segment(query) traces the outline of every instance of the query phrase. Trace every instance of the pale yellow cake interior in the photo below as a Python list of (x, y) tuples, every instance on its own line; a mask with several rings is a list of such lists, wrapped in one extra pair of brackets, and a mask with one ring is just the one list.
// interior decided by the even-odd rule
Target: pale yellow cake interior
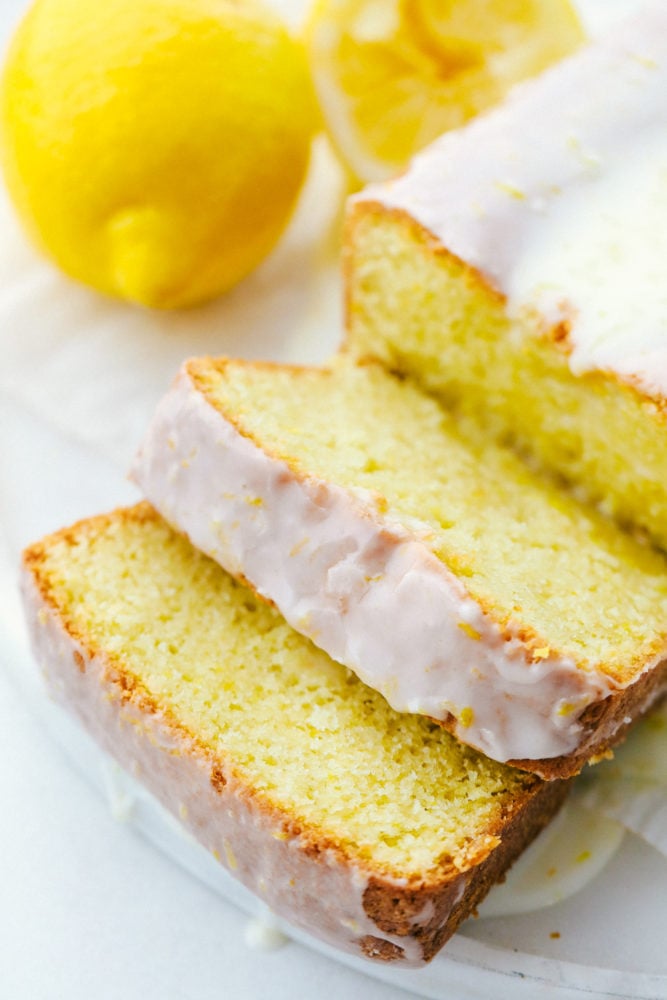
[(540, 647), (572, 655), (583, 668), (596, 664), (617, 678), (629, 678), (663, 647), (667, 630), (667, 561), (649, 547), (632, 538), (599, 513), (575, 501), (567, 492), (531, 472), (511, 450), (499, 446), (482, 435), (464, 438), (446, 410), (409, 380), (399, 380), (377, 365), (354, 366), (341, 359), (332, 370), (294, 369), (229, 362), (191, 362), (190, 371), (211, 400), (266, 450), (302, 471), (362, 494), (381, 516), (394, 518), (416, 532), (463, 581), (467, 589), (504, 624), (511, 622)]
[(146, 505), (87, 522), (35, 548), (33, 555), (53, 599), (78, 632), (106, 651), (162, 705), (170, 707), (176, 719), (215, 752), (226, 758), (240, 777), (293, 818), (382, 869), (404, 875), (428, 871), (453, 859), (465, 868), (489, 848), (489, 833), (525, 801), (524, 793), (535, 786), (535, 778), (488, 759), (456, 741), (441, 728), (422, 717), (394, 713), (383, 698), (288, 627), (281, 617), (170, 529)]
[(667, 548), (667, 413), (619, 382), (598, 373), (575, 376), (570, 372), (564, 342), (557, 346), (553, 331), (539, 328), (537, 320), (509, 322), (502, 298), (489, 290), (474, 273), (446, 252), (434, 253), (432, 242), (404, 217), (361, 207), (352, 210), (346, 263), (349, 331), (346, 347), (355, 357), (376, 357), (397, 371), (409, 373), (464, 418), (476, 421), (500, 439), (509, 441), (538, 461), (543, 468), (562, 475), (625, 523), (648, 531), (661, 547)]

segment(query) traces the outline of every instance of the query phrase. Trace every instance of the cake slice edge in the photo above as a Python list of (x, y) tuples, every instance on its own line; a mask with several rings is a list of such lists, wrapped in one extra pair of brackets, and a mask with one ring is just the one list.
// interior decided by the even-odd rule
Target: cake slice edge
[(561, 806), (570, 783), (530, 781), (495, 829), (489, 829), (485, 844), (461, 872), (451, 865), (435, 878), (427, 872), (423, 879), (392, 877), (351, 855), (344, 845), (331, 842), (318, 829), (301, 824), (239, 778), (229, 757), (212, 751), (138, 681), (132, 670), (79, 631), (55, 601), (40, 563), (46, 546), (72, 538), (78, 530), (92, 531), (112, 518), (155, 518), (148, 503), (89, 519), (30, 546), (23, 559), (22, 590), (32, 644), (52, 698), (76, 717), (105, 751), (138, 780), (238, 879), (282, 917), (336, 947), (370, 958), (414, 967), (429, 961)]
[[(254, 363), (204, 358), (187, 360), (157, 410), (131, 472), (147, 498), (173, 527), (187, 535), (194, 545), (277, 606), (288, 623), (382, 694), (396, 710), (421, 713), (442, 722), (460, 739), (496, 760), (516, 765), (548, 778), (571, 776), (622, 738), (631, 721), (648, 709), (667, 684), (667, 663), (659, 653), (625, 686), (598, 669), (580, 670), (572, 658), (552, 650), (537, 636), (509, 635), (465, 589), (465, 585), (415, 535), (385, 517), (372, 496), (359, 495), (297, 470), (262, 447), (211, 397), (200, 375), (230, 364), (250, 365)], [(387, 629), (387, 622), (400, 622), (400, 629)]]

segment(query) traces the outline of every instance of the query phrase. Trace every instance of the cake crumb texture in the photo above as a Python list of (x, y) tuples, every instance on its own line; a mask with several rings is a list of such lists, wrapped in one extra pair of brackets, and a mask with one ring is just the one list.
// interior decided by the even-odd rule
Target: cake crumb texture
[(89, 522), (29, 551), (27, 561), (74, 633), (99, 650), (153, 701), (164, 707), (257, 793), (289, 814), (296, 823), (318, 828), (360, 860), (371, 860), (383, 870), (413, 877), (441, 865), (466, 869), (497, 840), (495, 832), (516, 807), (515, 797), (531, 787), (531, 779), (464, 746), (425, 718), (394, 713), (385, 700), (287, 626), (276, 612), (199, 553), (143, 506), (121, 518)]
[[(340, 485), (380, 512), (391, 523), (399, 523), (417, 535), (462, 580), (467, 591), (505, 627), (522, 637), (537, 662), (548, 657), (552, 649), (574, 658), (583, 669), (598, 667), (622, 685), (664, 648), (667, 631), (667, 563), (662, 556), (624, 532), (606, 517), (576, 500), (560, 485), (534, 473), (514, 453), (468, 425), (460, 426), (448, 411), (410, 380), (395, 377), (378, 364), (353, 365), (344, 358), (328, 369), (305, 369), (227, 361), (190, 361), (188, 368), (192, 378), (224, 415), (266, 452), (288, 463), (296, 474)], [(470, 626), (463, 622), (458, 626), (470, 636)]]

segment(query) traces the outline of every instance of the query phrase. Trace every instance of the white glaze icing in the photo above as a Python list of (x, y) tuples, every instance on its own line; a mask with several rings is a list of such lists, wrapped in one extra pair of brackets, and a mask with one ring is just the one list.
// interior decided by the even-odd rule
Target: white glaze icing
[[(615, 685), (602, 671), (580, 669), (572, 659), (552, 652), (535, 662), (520, 639), (507, 637), (456, 577), (414, 534), (380, 515), (374, 502), (313, 477), (302, 478), (243, 435), (193, 386), (185, 366), (167, 395), (160, 404), (132, 472), (147, 497), (169, 522), (187, 534), (195, 545), (233, 573), (242, 574), (262, 594), (273, 601), (290, 624), (382, 693), (395, 709), (444, 719), (449, 711), (457, 718), (456, 736), (498, 760), (550, 758), (575, 751), (583, 739), (579, 718), (586, 706), (607, 696)], [(658, 656), (644, 665), (649, 670), (658, 663)]]
[(609, 370), (638, 381), (646, 392), (667, 395), (667, 111), (667, 4), (653, 3), (610, 35), (532, 81), (517, 88), (502, 106), (459, 130), (444, 135), (415, 159), (407, 173), (395, 180), (367, 187), (354, 201), (375, 203), (410, 214), (451, 252), (483, 274), (508, 300), (508, 312), (514, 316), (536, 309), (550, 325), (564, 318), (570, 320), (571, 364), (575, 373), (593, 369)]
[[(29, 571), (23, 573), (22, 584), (24, 606), (33, 649), (51, 697), (82, 723), (101, 749), (112, 756), (124, 770), (139, 778), (153, 796), (225, 868), (282, 918), (340, 949), (359, 955), (361, 941), (367, 936), (390, 942), (403, 951), (398, 964), (414, 967), (424, 963), (421, 944), (413, 937), (386, 933), (368, 916), (363, 902), (370, 882), (368, 870), (333, 848), (313, 854), (307, 830), (303, 837), (284, 833), (284, 814), (256, 796), (230, 771), (225, 773), (224, 787), (211, 782), (212, 767), (220, 768), (220, 760), (204, 750), (162, 710), (148, 711), (133, 702), (118, 679), (118, 670), (102, 655), (91, 656), (84, 645), (70, 634), (56, 611), (45, 601)], [(443, 925), (465, 891), (472, 872), (468, 870), (453, 879), (441, 901), (440, 918)], [(416, 930), (431, 916), (428, 905), (410, 921)], [(406, 886), (406, 879), (385, 877), (387, 885)]]

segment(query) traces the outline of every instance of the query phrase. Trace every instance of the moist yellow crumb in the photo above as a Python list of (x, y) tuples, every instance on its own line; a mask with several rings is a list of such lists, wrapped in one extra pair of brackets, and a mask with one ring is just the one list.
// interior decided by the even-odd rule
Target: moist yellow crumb
[[(492, 761), (462, 744), (426, 718), (395, 713), (383, 698), (289, 627), (277, 612), (197, 551), (144, 504), (119, 518), (95, 519), (92, 529), (66, 533), (39, 551), (39, 572), (48, 579), (51, 596), (81, 635), (106, 652), (112, 662), (129, 665), (136, 683), (203, 743), (214, 759), (233, 762), (233, 773), (271, 805), (333, 842), (341, 843), (359, 860), (370, 859), (390, 872), (424, 874), (453, 857), (462, 865), (486, 849), (508, 813), (536, 786), (534, 777)], [(233, 870), (237, 862), (233, 843), (224, 842), (224, 862)], [(288, 836), (276, 827), (276, 840)]]
[[(653, 405), (630, 383), (598, 371), (574, 375), (569, 366), (568, 328), (549, 327), (534, 310), (510, 318), (505, 302), (481, 276), (453, 255), (439, 251), (411, 219), (364, 204), (353, 207), (349, 215), (346, 265), (348, 337), (345, 347), (352, 357), (378, 360), (392, 370), (409, 376), (443, 400), (459, 419), (512, 446), (544, 471), (572, 484), (622, 523), (646, 532), (667, 551), (667, 455), (664, 399)], [(600, 162), (574, 138), (569, 141), (588, 170), (599, 170)], [(500, 183), (510, 197), (524, 197), (512, 184)], [(559, 197), (555, 186), (549, 193)]]

